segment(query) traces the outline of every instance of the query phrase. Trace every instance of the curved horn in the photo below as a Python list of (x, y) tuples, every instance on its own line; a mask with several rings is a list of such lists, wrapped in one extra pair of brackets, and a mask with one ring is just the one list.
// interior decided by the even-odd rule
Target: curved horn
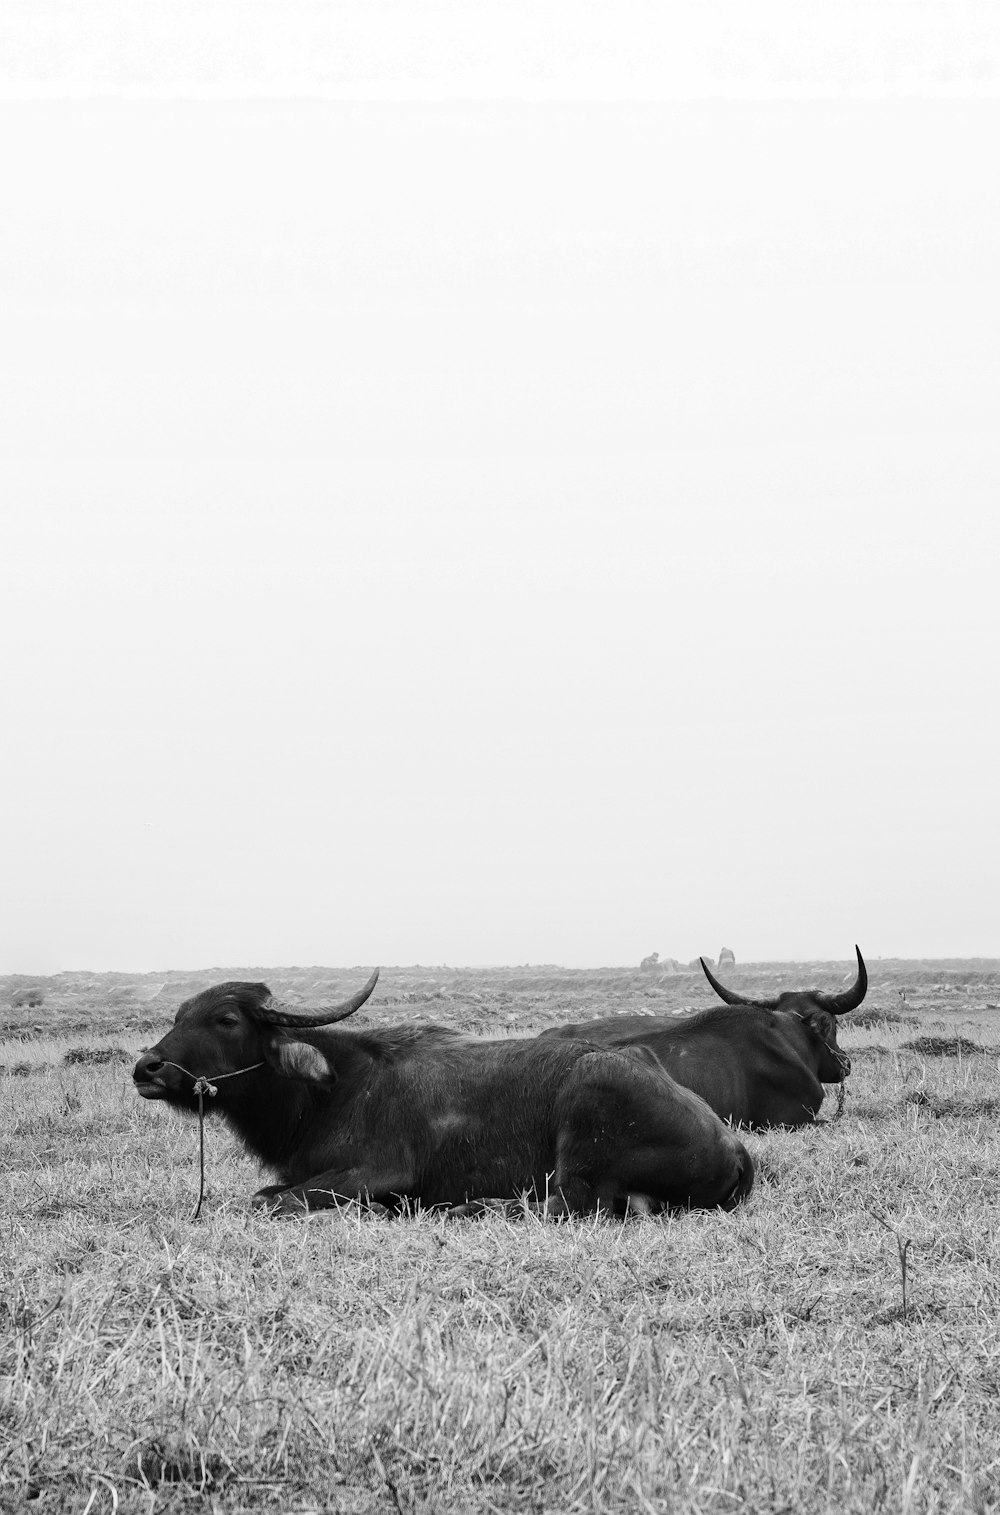
[(774, 1009), (777, 1004), (777, 1000), (752, 999), (741, 995), (724, 987), (713, 975), (703, 958), (699, 958), (704, 973), (709, 983), (718, 995), (725, 1003), (736, 1006), (752, 1006), (757, 1008)]
[(868, 984), (866, 967), (858, 946), (855, 946), (859, 971), (855, 983), (851, 988), (837, 994), (823, 993), (822, 998), (822, 1005), (835, 1015), (844, 1014), (858, 1007), (865, 998)]
[(283, 1008), (275, 997), (271, 996), (260, 1006), (259, 1013), (262, 1019), (271, 1025), (294, 1028), (320, 1027), (338, 1022), (350, 1016), (364, 1004), (374, 990), (379, 977), (379, 970), (377, 967), (364, 987), (350, 998), (335, 1007), (310, 1014), (293, 1012)]

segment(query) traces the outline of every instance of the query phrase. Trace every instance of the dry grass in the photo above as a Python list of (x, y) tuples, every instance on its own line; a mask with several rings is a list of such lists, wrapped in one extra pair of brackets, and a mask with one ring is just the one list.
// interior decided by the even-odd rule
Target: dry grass
[[(448, 1222), (430, 1214), (396, 1222), (348, 1213), (273, 1223), (247, 1210), (257, 1172), (220, 1127), (209, 1127), (209, 1200), (199, 1223), (189, 1221), (197, 1190), (197, 1127), (159, 1106), (139, 1105), (129, 1086), (130, 1058), (145, 1036), (122, 1028), (89, 1042), (77, 1035), (0, 1044), (0, 1064), (28, 1063), (26, 1074), (0, 1073), (0, 1134), (9, 1204), (0, 1227), (0, 1509), (124, 1511), (604, 1511), (907, 1512), (1000, 1510), (1000, 1251), (996, 1222), (1000, 1197), (1000, 1039), (996, 1025), (955, 1014), (940, 1028), (985, 1050), (912, 1050), (912, 1024), (873, 1023), (843, 1037), (855, 1065), (844, 1117), (803, 1132), (748, 1137), (760, 1167), (757, 1192), (741, 1212), (626, 1223)], [(483, 978), (481, 1005), (495, 1011), (496, 983)], [(535, 1012), (509, 990), (512, 1016)]]

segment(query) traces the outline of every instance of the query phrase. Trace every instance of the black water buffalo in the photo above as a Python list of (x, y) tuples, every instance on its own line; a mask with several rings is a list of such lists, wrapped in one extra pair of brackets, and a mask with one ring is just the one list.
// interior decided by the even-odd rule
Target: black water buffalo
[(741, 1142), (700, 1099), (678, 1086), (647, 1051), (625, 1052), (569, 1041), (477, 1040), (444, 1028), (326, 1029), (355, 1012), (375, 987), (377, 969), (363, 989), (343, 1004), (312, 1016), (283, 1009), (264, 984), (231, 982), (208, 989), (180, 1005), (172, 1030), (138, 1060), (132, 1075), (139, 1095), (195, 1110), (199, 1078), (216, 1090), (205, 1105), (218, 1112), (280, 1181), (255, 1195), (255, 1202), (273, 1210), (313, 1209), (362, 1198), (397, 1208), (401, 1201), (458, 1207), (531, 1193), (547, 1214), (691, 1206), (732, 1208), (751, 1192), (754, 1165)]
[(823, 1084), (842, 1083), (850, 1072), (850, 1061), (837, 1045), (837, 1017), (858, 1007), (867, 992), (867, 974), (860, 950), (856, 947), (858, 970), (854, 986), (842, 992), (789, 991), (767, 1000), (751, 1000), (724, 987), (700, 959), (706, 978), (726, 1004), (682, 1019), (645, 1016), (616, 1016), (567, 1025), (545, 1031), (538, 1040), (569, 1038), (621, 1049), (648, 1048), (676, 1081), (699, 1094), (721, 1118), (751, 1127), (800, 1126), (814, 1122), (824, 1097)]

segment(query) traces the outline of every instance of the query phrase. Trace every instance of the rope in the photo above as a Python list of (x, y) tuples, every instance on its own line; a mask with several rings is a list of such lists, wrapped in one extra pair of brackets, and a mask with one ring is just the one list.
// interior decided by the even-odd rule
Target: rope
[(255, 1064), (239, 1070), (219, 1075), (211, 1075), (215, 1082), (211, 1082), (207, 1076), (197, 1076), (176, 1062), (165, 1060), (168, 1066), (173, 1066), (195, 1080), (193, 1091), (198, 1100), (199, 1134), (199, 1195), (192, 1221), (196, 1221), (200, 1216), (204, 1195), (204, 1177), (205, 1173), (204, 1152), (204, 1097), (206, 1093), (213, 1098), (218, 1094), (217, 1083), (264, 1066), (263, 1060)]
[(198, 1099), (199, 1131), (199, 1157), (200, 1161), (199, 1184), (199, 1194), (196, 1208), (192, 1217), (192, 1221), (196, 1221), (200, 1215), (204, 1194), (204, 1093), (208, 1092), (211, 1096), (217, 1095), (217, 1088), (211, 1084), (204, 1078), (200, 1078), (195, 1083), (194, 1090)]
[[(836, 1110), (830, 1122), (840, 1119), (845, 1109), (847, 1074), (839, 1082), (837, 1086), (837, 1101)], [(838, 1061), (842, 1072), (849, 1064), (849, 1060), (846, 1054), (837, 1046), (820, 1037), (819, 1040)], [(796, 1011), (791, 1012), (804, 1022), (808, 1020), (806, 1016)]]
[(838, 1084), (837, 1105), (833, 1119), (836, 1120), (842, 1116), (845, 1106), (846, 1092), (846, 1077)]
[[(189, 1070), (177, 1063), (169, 1060), (165, 1060), (165, 1065), (173, 1066), (197, 1082), (203, 1082), (207, 1091), (213, 1096), (217, 1093), (217, 1089), (209, 1082), (209, 1076), (201, 1076), (195, 1075)], [(262, 1060), (257, 1063), (229, 1073), (210, 1075), (215, 1084), (225, 1079), (231, 1078), (264, 1066), (264, 1061)]]

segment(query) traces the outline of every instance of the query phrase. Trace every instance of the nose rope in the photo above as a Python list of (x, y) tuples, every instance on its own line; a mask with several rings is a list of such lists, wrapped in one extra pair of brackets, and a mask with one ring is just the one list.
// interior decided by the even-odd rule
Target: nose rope
[[(838, 1062), (843, 1075), (837, 1086), (837, 1106), (831, 1121), (838, 1120), (843, 1114), (845, 1106), (846, 1094), (846, 1084), (851, 1065), (849, 1057), (837, 1046), (827, 1041), (822, 1037), (818, 1037), (822, 1044), (831, 1052)], [(792, 1011), (804, 1023), (808, 1017), (796, 1011)]]
[(231, 1078), (264, 1066), (264, 1061), (262, 1060), (255, 1064), (232, 1072), (216, 1075), (195, 1075), (189, 1070), (177, 1063), (170, 1060), (163, 1060), (165, 1065), (173, 1066), (195, 1080), (196, 1084), (202, 1084), (206, 1092), (213, 1096), (217, 1093), (216, 1084), (224, 1079)]
[(212, 1075), (213, 1082), (205, 1075), (197, 1076), (179, 1064), (170, 1060), (164, 1060), (166, 1065), (173, 1066), (195, 1080), (193, 1092), (197, 1095), (199, 1123), (199, 1153), (200, 1163), (199, 1194), (196, 1209), (192, 1217), (192, 1221), (199, 1219), (204, 1195), (204, 1094), (215, 1097), (218, 1091), (216, 1085), (224, 1079), (231, 1078), (264, 1066), (263, 1060), (248, 1067), (219, 1075)]
[(832, 1118), (833, 1122), (840, 1119), (844, 1112), (846, 1096), (846, 1086), (851, 1066), (850, 1059), (839, 1048), (828, 1043), (823, 1043), (837, 1058), (843, 1075), (837, 1086), (837, 1103), (835, 1112)]

